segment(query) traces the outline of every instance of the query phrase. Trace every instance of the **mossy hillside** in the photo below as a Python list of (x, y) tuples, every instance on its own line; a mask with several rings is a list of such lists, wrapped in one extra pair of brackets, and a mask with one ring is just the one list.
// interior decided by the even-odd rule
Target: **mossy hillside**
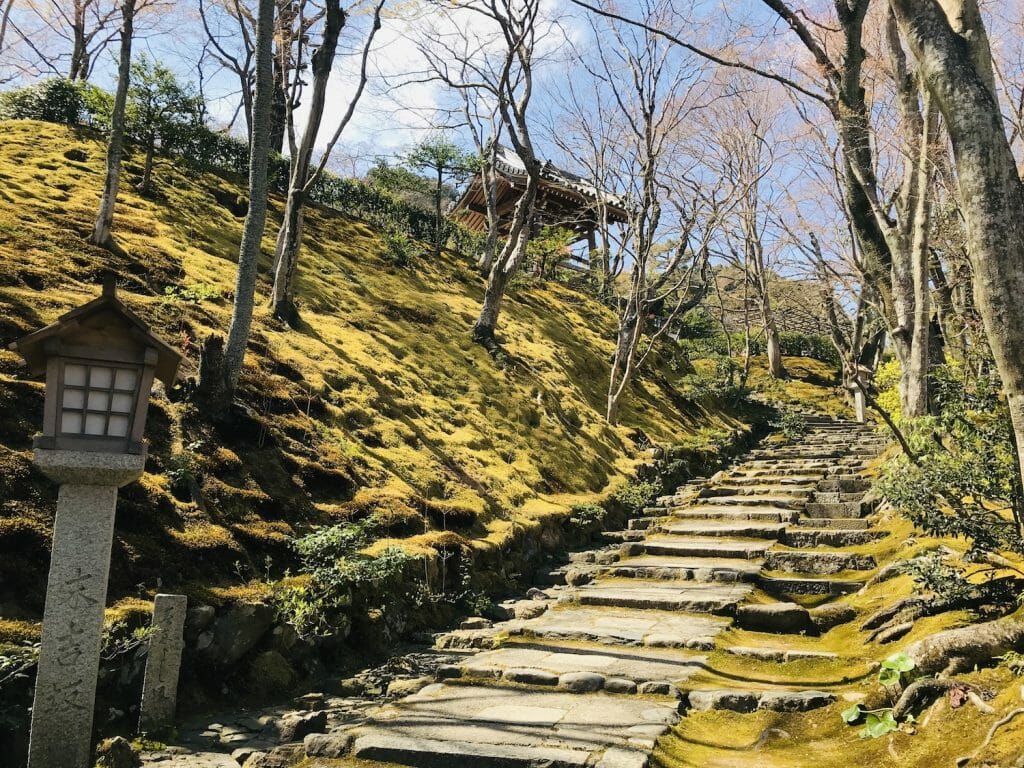
[[(227, 431), (217, 431), (178, 394), (154, 397), (148, 432), (151, 449), (145, 478), (121, 492), (112, 569), (111, 600), (172, 587), (228, 599), (249, 580), (289, 565), (288, 540), (313, 526), (373, 516), (379, 535), (409, 544), (417, 553), (429, 552), (443, 529), (489, 547), (548, 516), (564, 516), (571, 502), (595, 497), (632, 474), (654, 445), (686, 444), (707, 448), (747, 427), (741, 417), (683, 399), (672, 387), (673, 369), (655, 367), (631, 391), (618, 429), (601, 419), (613, 318), (606, 308), (585, 295), (556, 284), (522, 283), (506, 302), (500, 338), (515, 363), (502, 368), (468, 337), (484, 287), (468, 260), (451, 254), (417, 259), (412, 270), (390, 266), (378, 232), (333, 210), (309, 210), (298, 288), (303, 325), (293, 330), (273, 321), (266, 310), (269, 260), (282, 202), (274, 198), (263, 247), (257, 314), (240, 393), (247, 415)], [(35, 122), (7, 122), (0, 152), (0, 339), (5, 343), (95, 296), (102, 273), (114, 270), (125, 302), (186, 354), (185, 377), (194, 376), (198, 347), (207, 335), (228, 328), (244, 201), (242, 180), (198, 172), (164, 158), (156, 163), (156, 193), (145, 199), (134, 193), (142, 158), (129, 153), (114, 228), (123, 254), (115, 255), (87, 245), (102, 182), (104, 145), (91, 133)], [(0, 614), (9, 619), (36, 619), (41, 608), (55, 489), (30, 466), (30, 439), (41, 421), (42, 388), (6, 349), (0, 356)]]
[[(708, 689), (739, 687), (761, 689), (785, 688), (829, 690), (839, 697), (838, 703), (810, 713), (792, 714), (762, 712), (746, 715), (723, 712), (689, 713), (658, 745), (654, 763), (661, 768), (805, 768), (809, 765), (835, 766), (868, 765), (884, 768), (924, 768), (953, 764), (954, 758), (974, 752), (994, 722), (1004, 713), (1021, 705), (1021, 681), (1003, 667), (984, 669), (965, 679), (997, 694), (991, 703), (998, 715), (983, 714), (971, 705), (952, 710), (944, 698), (922, 715), (915, 735), (899, 732), (877, 739), (860, 739), (857, 728), (841, 721), (840, 712), (855, 701), (870, 707), (891, 706), (890, 697), (878, 683), (874, 665), (912, 643), (942, 631), (972, 623), (979, 618), (968, 611), (954, 611), (918, 619), (907, 636), (889, 645), (869, 640), (871, 633), (860, 628), (869, 615), (919, 591), (912, 577), (904, 575), (866, 586), (861, 592), (835, 599), (856, 609), (858, 617), (819, 636), (769, 635), (730, 627), (718, 637), (717, 647), (770, 647), (836, 653), (839, 658), (786, 663), (766, 662), (715, 651), (704, 668), (686, 682), (685, 687)], [(884, 539), (843, 550), (873, 556), (880, 568), (890, 563), (908, 560), (943, 546), (963, 555), (967, 548), (964, 541), (930, 538), (914, 530), (907, 520), (890, 511), (879, 514), (875, 527), (890, 534)], [(1020, 743), (1024, 720), (1018, 719), (1006, 726), (975, 765), (1008, 766), (1013, 762), (999, 760)], [(1011, 574), (1007, 572), (985, 573), (979, 565), (975, 579)], [(769, 598), (755, 594), (753, 600)]]

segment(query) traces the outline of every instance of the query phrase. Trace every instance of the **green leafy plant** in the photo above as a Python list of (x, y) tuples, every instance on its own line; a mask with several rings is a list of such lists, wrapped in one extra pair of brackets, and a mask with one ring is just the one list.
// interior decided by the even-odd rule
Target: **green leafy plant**
[(653, 482), (646, 481), (642, 482), (629, 482), (616, 489), (611, 495), (613, 499), (624, 507), (631, 514), (637, 514), (655, 501), (661, 490), (660, 484)]
[(912, 672), (916, 667), (914, 660), (905, 653), (901, 652), (890, 656), (881, 663), (881, 667), (879, 671), (878, 680), (881, 685), (888, 687), (899, 685), (904, 681), (904, 676)]
[(795, 442), (805, 435), (808, 431), (808, 426), (806, 421), (797, 411), (790, 409), (782, 409), (778, 417), (772, 422), (772, 426), (790, 442)]

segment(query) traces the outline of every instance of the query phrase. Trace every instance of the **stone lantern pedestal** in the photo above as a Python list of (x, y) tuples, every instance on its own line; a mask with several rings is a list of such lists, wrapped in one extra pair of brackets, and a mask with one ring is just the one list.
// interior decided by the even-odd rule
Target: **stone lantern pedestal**
[(29, 768), (85, 768), (90, 765), (93, 716), (118, 488), (142, 477), (145, 454), (113, 454), (79, 451), (35, 449), (34, 463), (47, 477), (60, 485), (55, 519), (33, 711), (29, 757)]

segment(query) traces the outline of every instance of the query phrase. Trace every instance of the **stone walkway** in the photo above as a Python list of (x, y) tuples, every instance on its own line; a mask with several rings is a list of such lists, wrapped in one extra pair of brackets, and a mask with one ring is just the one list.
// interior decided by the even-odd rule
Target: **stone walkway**
[[(785, 633), (814, 634), (834, 624), (842, 610), (833, 605), (810, 610), (791, 600), (794, 595), (837, 596), (857, 590), (875, 566), (872, 558), (842, 550), (878, 538), (864, 518), (869, 513), (862, 470), (886, 445), (869, 426), (810, 418), (808, 434), (793, 444), (758, 449), (736, 466), (709, 479), (693, 481), (630, 523), (629, 530), (607, 534), (608, 548), (572, 555), (570, 563), (549, 575), (552, 585), (528, 600), (505, 604), (508, 620), (493, 624), (480, 618), (438, 638), (439, 661), (433, 680), (412, 681), (409, 696), (380, 707), (359, 707), (345, 699), (310, 700), (306, 724), (286, 730), (250, 721), (233, 759), (216, 751), (231, 752), (231, 725), (211, 724), (187, 748), (149, 755), (146, 763), (232, 768), (242, 762), (249, 768), (291, 765), (303, 758), (355, 758), (418, 768), (491, 768), (536, 767), (645, 768), (655, 744), (687, 712), (713, 709), (803, 711), (831, 704), (836, 696), (827, 690), (790, 689), (778, 684), (735, 682), (735, 688), (711, 688), (690, 682), (708, 668), (708, 652), (718, 651), (780, 662), (835, 655), (786, 647)], [(764, 635), (748, 647), (730, 646), (719, 637), (729, 625)]]

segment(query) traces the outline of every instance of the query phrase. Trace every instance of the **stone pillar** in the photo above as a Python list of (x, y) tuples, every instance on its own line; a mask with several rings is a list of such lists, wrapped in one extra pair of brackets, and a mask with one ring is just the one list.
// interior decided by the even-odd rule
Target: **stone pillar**
[(88, 768), (91, 764), (92, 728), (117, 494), (117, 488), (141, 477), (145, 461), (145, 455), (36, 449), (34, 463), (49, 478), (60, 484), (54, 530), (31, 726), (29, 768)]
[(141, 705), (140, 720), (140, 732), (155, 733), (172, 726), (175, 718), (177, 690), (182, 652), (184, 646), (183, 631), (186, 615), (187, 597), (183, 595), (158, 594), (155, 598), (153, 616), (151, 626), (153, 631), (150, 636)]
[(853, 394), (855, 403), (856, 419), (857, 421), (862, 424), (866, 422), (866, 405), (864, 392), (858, 387), (853, 391)]

